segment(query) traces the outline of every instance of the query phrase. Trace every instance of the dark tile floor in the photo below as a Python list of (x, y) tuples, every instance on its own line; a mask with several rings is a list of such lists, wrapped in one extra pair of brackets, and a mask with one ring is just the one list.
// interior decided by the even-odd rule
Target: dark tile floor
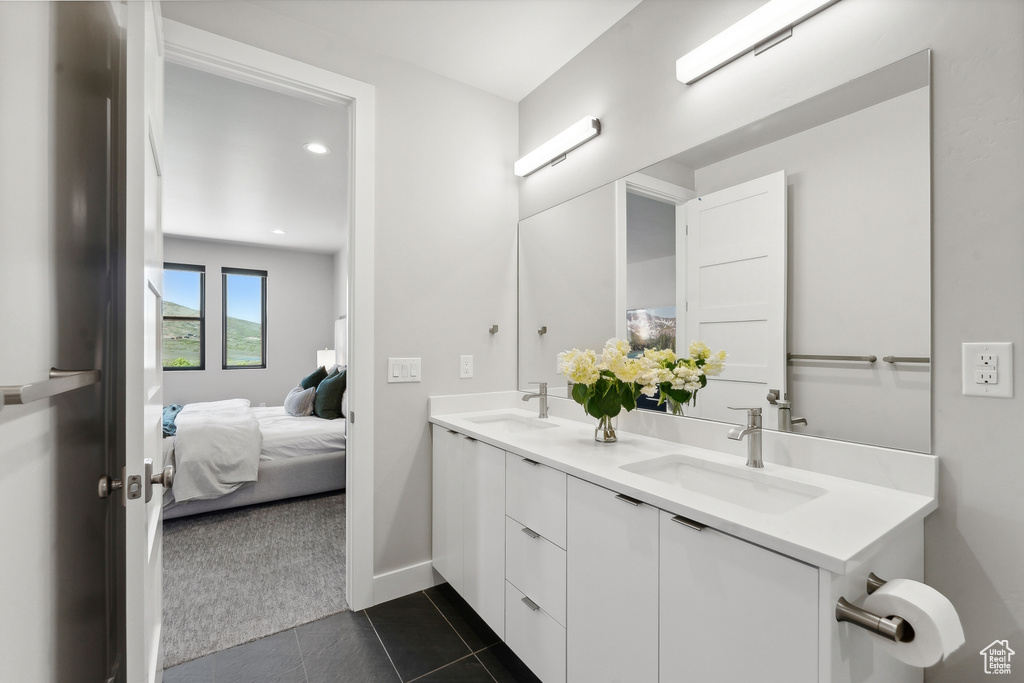
[(358, 612), (345, 612), (188, 662), (164, 671), (164, 683), (257, 683), (416, 682), (475, 683), (535, 682), (539, 681), (447, 583)]

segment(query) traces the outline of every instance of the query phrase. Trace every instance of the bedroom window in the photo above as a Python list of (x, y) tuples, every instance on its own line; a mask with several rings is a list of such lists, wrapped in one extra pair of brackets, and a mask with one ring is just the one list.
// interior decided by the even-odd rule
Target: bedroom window
[(248, 368), (266, 368), (266, 271), (231, 268), (222, 268), (223, 296), (223, 369)]
[(171, 263), (164, 263), (164, 293), (162, 307), (162, 365), (164, 370), (203, 370), (205, 366), (204, 342), (205, 334), (205, 266)]

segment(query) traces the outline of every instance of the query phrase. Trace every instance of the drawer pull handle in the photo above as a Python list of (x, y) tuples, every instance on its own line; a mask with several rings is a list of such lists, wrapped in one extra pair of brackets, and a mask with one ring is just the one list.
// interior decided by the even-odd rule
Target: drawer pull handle
[(524, 596), (521, 600), (526, 605), (533, 611), (538, 611), (540, 608), (540, 606), (529, 598)]
[(523, 458), (522, 461), (525, 464), (532, 465), (530, 466), (535, 466), (539, 465), (539, 462), (527, 458)]
[(677, 515), (672, 517), (672, 521), (697, 531), (701, 531), (707, 526), (679, 515)]
[(468, 441), (472, 442), (476, 442), (477, 440), (476, 438), (468, 436), (464, 436), (464, 438)]
[(540, 538), (540, 534), (526, 527), (523, 527), (522, 530), (523, 533), (534, 539)]
[(458, 435), (458, 432), (455, 431), (450, 429), (446, 429), (447, 433), (455, 435)]
[(642, 503), (642, 501), (636, 499), (622, 494), (619, 494), (615, 496), (616, 499), (629, 504), (635, 506), (639, 507)]

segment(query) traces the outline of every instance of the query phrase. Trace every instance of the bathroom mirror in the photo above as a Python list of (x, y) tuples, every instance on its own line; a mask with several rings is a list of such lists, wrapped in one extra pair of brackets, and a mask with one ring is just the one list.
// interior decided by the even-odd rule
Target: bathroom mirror
[[(806, 418), (789, 428), (796, 433), (924, 452), (930, 452), (930, 55), (926, 50), (642, 170), (520, 221), (519, 231), (519, 388), (527, 391), (530, 381), (547, 380), (552, 395), (566, 396), (564, 378), (557, 373), (557, 353), (574, 347), (600, 349), (609, 337), (628, 335), (627, 317), (635, 330), (656, 331), (663, 346), (674, 328), (679, 348), (685, 349), (695, 328), (704, 343), (731, 353), (721, 380), (747, 382), (753, 368), (774, 363), (780, 372), (764, 384), (791, 401), (790, 418)], [(687, 323), (686, 204), (780, 172), (784, 173), (785, 268), (758, 287), (739, 277), (722, 277), (712, 298), (727, 307), (741, 303), (738, 298), (771, 287), (783, 288), (784, 320), (768, 338), (769, 358), (738, 336)], [(733, 392), (713, 377), (686, 415), (736, 423), (743, 418), (724, 409)], [(768, 426), (779, 427), (780, 410), (756, 389)], [(763, 341), (759, 327), (752, 335)]]

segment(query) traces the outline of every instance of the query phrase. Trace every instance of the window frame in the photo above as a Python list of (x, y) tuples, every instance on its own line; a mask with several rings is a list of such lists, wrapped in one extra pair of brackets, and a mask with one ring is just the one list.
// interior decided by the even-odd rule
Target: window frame
[[(163, 310), (161, 310), (161, 367), (163, 371), (205, 371), (206, 328), (205, 323), (205, 295), (206, 291), (205, 274), (206, 269), (204, 265), (163, 262), (163, 270), (175, 270), (189, 272), (197, 272), (199, 276), (199, 316), (168, 316), (163, 314)], [(199, 321), (199, 366), (165, 366), (163, 358), (163, 323), (167, 320), (190, 321)], [(161, 309), (163, 305), (163, 297), (161, 297)]]
[[(259, 369), (266, 369), (267, 365), (267, 289), (268, 271), (262, 270), (226, 267), (221, 267), (222, 283), (222, 370)], [(243, 365), (228, 365), (228, 336), (227, 331), (228, 309), (228, 292), (227, 279), (229, 275), (241, 275), (261, 278), (261, 364)]]

